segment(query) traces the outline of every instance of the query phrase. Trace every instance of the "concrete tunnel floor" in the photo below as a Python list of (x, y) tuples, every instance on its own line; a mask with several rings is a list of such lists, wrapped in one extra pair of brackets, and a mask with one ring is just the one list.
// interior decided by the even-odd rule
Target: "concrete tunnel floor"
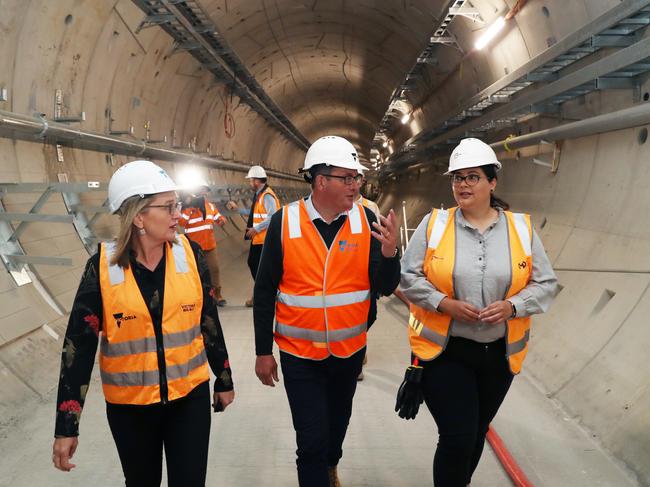
[[(213, 415), (208, 470), (207, 486), (297, 486), (295, 468), (295, 440), (286, 396), (281, 383), (273, 389), (261, 385), (254, 374), (254, 337), (251, 310), (242, 305), (250, 295), (252, 284), (246, 265), (246, 254), (238, 250), (236, 255), (222, 257), (223, 287), (230, 304), (220, 311), (236, 385), (236, 401), (226, 412)], [(342, 486), (419, 486), (432, 484), (431, 466), (437, 435), (435, 425), (424, 404), (415, 421), (402, 421), (393, 411), (395, 397), (409, 354), (404, 325), (407, 311), (403, 304), (393, 297), (380, 300), (378, 319), (369, 334), (368, 363), (364, 370), (365, 380), (359, 383), (339, 471)], [(630, 474), (614, 460), (554, 402), (548, 399), (531, 378), (523, 372), (515, 381), (493, 425), (532, 483), (537, 486), (638, 486)], [(56, 383), (44, 401), (25, 404), (23, 417), (0, 430), (0, 486), (45, 486), (124, 485), (118, 457), (107, 423), (103, 398), (96, 364), (81, 422), (79, 447), (73, 459), (77, 466), (70, 474), (54, 470), (51, 461)], [(507, 486), (512, 484), (488, 444), (472, 483), (473, 487)], [(55, 378), (57, 371), (43, 371)]]

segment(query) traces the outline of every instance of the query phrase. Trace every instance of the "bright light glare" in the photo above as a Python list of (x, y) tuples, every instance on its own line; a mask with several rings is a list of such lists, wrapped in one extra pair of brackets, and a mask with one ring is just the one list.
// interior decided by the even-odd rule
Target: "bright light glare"
[(406, 113), (406, 115), (405, 113), (401, 119), (401, 123), (403, 124), (407, 124), (409, 122), (410, 118), (410, 114)]
[(384, 148), (388, 147), (388, 141), (384, 141), (382, 145), (383, 149)]
[(176, 182), (180, 189), (193, 189), (204, 183), (205, 179), (199, 170), (195, 167), (187, 167), (180, 170), (177, 174)]
[(503, 28), (505, 25), (505, 20), (503, 17), (499, 17), (485, 32), (475, 43), (475, 48), (479, 50), (483, 49)]

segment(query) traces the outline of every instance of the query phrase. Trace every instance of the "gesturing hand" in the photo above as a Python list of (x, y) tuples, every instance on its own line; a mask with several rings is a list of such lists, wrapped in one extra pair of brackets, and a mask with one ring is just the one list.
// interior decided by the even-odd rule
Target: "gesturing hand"
[(371, 232), (373, 237), (380, 241), (382, 245), (381, 248), (382, 255), (387, 258), (395, 256), (395, 254), (397, 239), (397, 233), (396, 229), (397, 225), (397, 218), (393, 210), (391, 209), (386, 217), (379, 215), (380, 222), (374, 222), (373, 225), (376, 230)]

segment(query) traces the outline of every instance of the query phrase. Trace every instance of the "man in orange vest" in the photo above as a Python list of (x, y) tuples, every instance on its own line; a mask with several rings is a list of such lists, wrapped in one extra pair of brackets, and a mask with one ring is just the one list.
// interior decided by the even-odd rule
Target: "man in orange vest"
[(214, 223), (221, 227), (226, 223), (226, 219), (222, 216), (216, 206), (208, 200), (209, 184), (202, 179), (192, 193), (186, 194), (183, 198), (183, 204), (179, 226), (184, 229), (185, 235), (191, 240), (199, 244), (203, 251), (210, 271), (211, 279), (214, 288), (217, 305), (222, 307), (228, 302), (222, 297), (216, 239), (214, 233)]
[[(246, 177), (249, 181), (249, 185), (255, 192), (253, 203), (250, 211), (243, 209), (238, 209), (236, 203), (232, 201), (228, 202), (227, 206), (230, 210), (237, 211), (248, 218), (245, 239), (251, 240), (251, 244), (247, 263), (253, 279), (255, 281), (263, 246), (268, 226), (272, 215), (279, 209), (280, 205), (279, 199), (271, 188), (267, 185), (267, 175), (263, 167), (257, 165), (251, 167), (248, 172)], [(245, 302), (247, 307), (253, 307), (253, 297)]]
[(273, 355), (273, 337), (279, 348), (282, 370), (297, 440), (297, 467), (300, 486), (317, 487), (339, 486), (337, 465), (342, 455), (342, 446), (351, 414), (353, 398), (365, 351), (369, 309), (372, 293), (391, 294), (398, 284), (400, 268), (396, 245), (396, 217), (392, 210), (378, 223), (373, 212), (355, 203), (360, 177), (357, 171), (361, 168), (355, 147), (342, 137), (326, 136), (315, 141), (307, 152), (302, 172), (312, 188), (311, 195), (284, 207), (271, 218), (255, 284), (254, 299), (254, 317), (256, 348), (256, 374), (264, 385), (273, 386), (278, 380), (277, 364)]

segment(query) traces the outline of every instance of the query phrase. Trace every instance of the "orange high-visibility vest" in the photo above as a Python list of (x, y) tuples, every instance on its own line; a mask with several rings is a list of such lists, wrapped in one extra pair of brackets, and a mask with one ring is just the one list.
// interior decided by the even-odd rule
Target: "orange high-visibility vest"
[(214, 233), (214, 223), (222, 216), (216, 207), (206, 199), (205, 204), (206, 213), (204, 218), (203, 214), (199, 208), (193, 207), (183, 209), (179, 221), (179, 225), (184, 228), (185, 234), (189, 238), (200, 245), (203, 251), (209, 251), (216, 248), (216, 241)]
[[(266, 189), (259, 194), (253, 206), (253, 225), (257, 225), (266, 219), (268, 215), (268, 211), (264, 204), (264, 196), (268, 194), (272, 196), (275, 200), (276, 210), (280, 208), (280, 203), (278, 198), (272, 189), (267, 186)], [(254, 236), (252, 240), (252, 245), (263, 245), (267, 230), (266, 229)]]
[[(109, 265), (110, 258), (115, 250), (115, 243), (103, 243), (100, 247), (99, 279), (103, 305), (103, 324), (100, 348), (100, 369), (105, 397), (108, 403), (143, 405), (161, 402), (157, 347), (152, 319), (130, 267), (124, 269), (117, 265)], [(203, 298), (201, 283), (195, 259), (189, 241), (183, 236), (177, 236), (178, 243), (166, 244), (166, 261), (162, 328), (169, 401), (186, 396), (195, 387), (209, 379), (207, 359), (200, 327)]]
[[(427, 228), (427, 248), (423, 264), (423, 270), (428, 280), (441, 292), (454, 300), (453, 272), (455, 259), (455, 213), (456, 207), (448, 210), (433, 210)], [(445, 348), (448, 341), (451, 316), (410, 304), (409, 337), (412, 352), (421, 360), (428, 361), (437, 357)], [(532, 229), (530, 215), (505, 211), (507, 221), (511, 262), (511, 283), (505, 299), (512, 297), (526, 287), (532, 275)], [(511, 371), (515, 374), (519, 373), (528, 349), (530, 317), (523, 317), (506, 320), (507, 336), (507, 355)]]
[(281, 351), (306, 359), (321, 360), (331, 355), (343, 358), (351, 356), (365, 346), (368, 314), (370, 305), (370, 282), (368, 272), (371, 235), (365, 212), (360, 205), (354, 204), (331, 246), (327, 248), (319, 232), (309, 217), (304, 201), (300, 200), (283, 208), (282, 226), (283, 272), (277, 295), (276, 310), (275, 340)]

